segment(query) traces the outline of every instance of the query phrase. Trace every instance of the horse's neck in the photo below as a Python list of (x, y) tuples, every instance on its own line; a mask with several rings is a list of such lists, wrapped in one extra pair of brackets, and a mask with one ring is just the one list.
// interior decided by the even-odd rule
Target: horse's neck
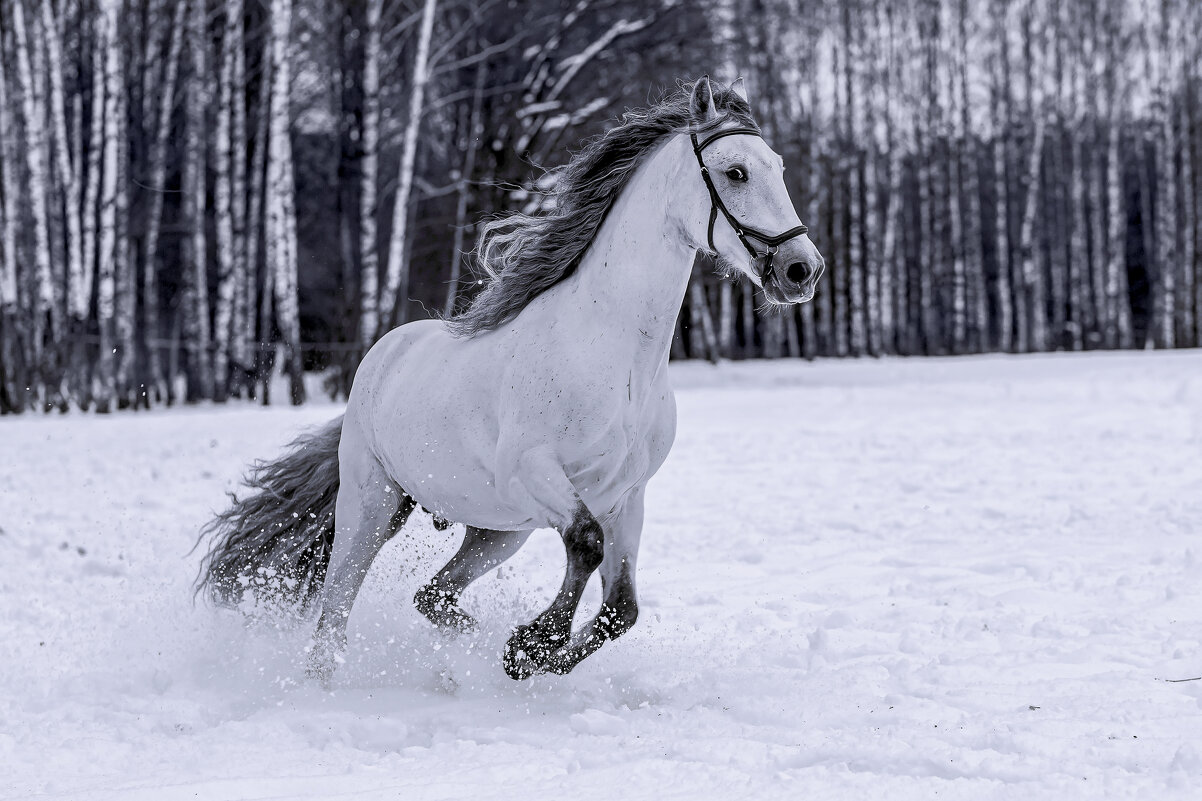
[(636, 371), (656, 371), (667, 360), (677, 318), (688, 284), (696, 249), (684, 237), (678, 206), (693, 194), (677, 192), (680, 142), (672, 139), (649, 157), (622, 191), (579, 266), (579, 291), (564, 300), (577, 306), (573, 312), (597, 317), (606, 329), (605, 345), (615, 349), (619, 358), (629, 357), (627, 364)]

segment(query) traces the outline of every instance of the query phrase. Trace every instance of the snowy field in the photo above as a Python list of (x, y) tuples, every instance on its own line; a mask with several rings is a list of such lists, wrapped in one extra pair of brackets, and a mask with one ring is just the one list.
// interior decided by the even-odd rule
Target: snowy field
[(509, 626), (527, 620), (550, 599), (562, 575), (562, 546), (551, 532), (539, 532), (516, 558), (469, 590), (464, 603), (482, 624), (473, 640), (450, 640), (433, 631), (409, 604), (414, 591), (456, 549), (459, 529), (438, 533), (417, 517), (379, 558), (352, 617), (348, 658), (329, 693), (304, 679), (301, 653), (311, 628), (254, 623), (191, 601), (195, 535), (254, 457), (270, 457), (299, 430), (337, 415), (338, 407), (193, 409), (122, 415), (6, 418), (0, 427), (0, 798), (78, 799), (835, 799), (1202, 798), (1202, 679), (1202, 631), (1202, 352), (1179, 353), (673, 366), (680, 410), (678, 444), (649, 491), (639, 575), (641, 617), (635, 629), (569, 674), (512, 682), (498, 660)]

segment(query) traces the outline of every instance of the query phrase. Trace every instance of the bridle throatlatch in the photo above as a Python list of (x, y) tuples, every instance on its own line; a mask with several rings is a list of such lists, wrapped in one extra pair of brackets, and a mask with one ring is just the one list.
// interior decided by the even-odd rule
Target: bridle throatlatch
[[(764, 258), (764, 264), (761, 276), (761, 283), (765, 283), (773, 276), (773, 258), (779, 246), (788, 240), (807, 233), (809, 229), (803, 223), (775, 236), (738, 221), (722, 201), (702, 156), (702, 151), (715, 140), (731, 135), (744, 135), (763, 136), (758, 130), (743, 127), (721, 130), (714, 133), (699, 142), (695, 131), (690, 132), (693, 149), (699, 165), (702, 176), (711, 198), (711, 208), (707, 237), (710, 249), (716, 251), (713, 238), (714, 228), (718, 212), (721, 212), (733, 229), (738, 238), (753, 259)], [(766, 245), (764, 252), (758, 251), (749, 241), (749, 236)]]

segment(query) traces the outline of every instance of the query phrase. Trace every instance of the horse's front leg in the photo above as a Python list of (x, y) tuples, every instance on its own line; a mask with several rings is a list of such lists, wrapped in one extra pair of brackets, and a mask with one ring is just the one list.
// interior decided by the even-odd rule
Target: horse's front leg
[(603, 645), (605, 641), (618, 638), (632, 627), (637, 620), (638, 610), (634, 578), (643, 521), (643, 487), (639, 487), (630, 494), (614, 516), (604, 521), (604, 558), (600, 567), (603, 586), (603, 601), (599, 612), (562, 648), (553, 653), (547, 663), (547, 670), (564, 675)]
[(552, 654), (569, 643), (573, 616), (589, 578), (603, 560), (603, 533), (600, 524), (584, 504), (577, 499), (576, 509), (569, 524), (561, 528), (566, 554), (566, 570), (561, 588), (549, 607), (530, 623), (517, 627), (507, 643), (503, 659), (505, 672), (515, 680), (525, 679), (534, 673), (548, 669), (548, 662)]

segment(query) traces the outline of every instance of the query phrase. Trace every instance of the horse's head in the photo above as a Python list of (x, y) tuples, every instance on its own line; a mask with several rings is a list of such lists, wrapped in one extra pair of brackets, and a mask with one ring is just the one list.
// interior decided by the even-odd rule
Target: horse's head
[[(801, 303), (812, 299), (825, 263), (795, 211), (783, 179), (784, 163), (759, 134), (758, 130), (721, 111), (708, 76), (695, 83), (690, 100), (691, 142), (699, 178), (691, 182), (705, 198), (702, 208), (708, 208), (708, 227), (694, 232), (698, 245), (714, 252), (725, 269), (744, 273), (763, 288), (766, 299), (775, 304)], [(746, 95), (741, 78), (727, 90), (745, 102)]]

